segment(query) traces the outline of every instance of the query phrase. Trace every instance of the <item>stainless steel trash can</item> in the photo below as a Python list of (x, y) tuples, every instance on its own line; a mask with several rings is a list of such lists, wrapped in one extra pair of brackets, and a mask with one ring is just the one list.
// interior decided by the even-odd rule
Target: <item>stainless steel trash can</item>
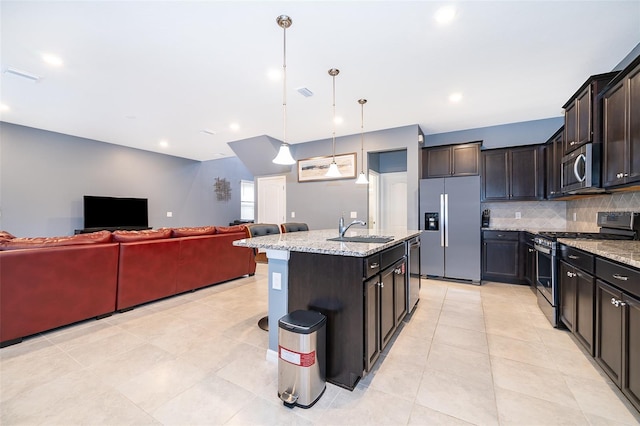
[(278, 339), (279, 343), (278, 370), (278, 395), (287, 407), (292, 408), (296, 406), (308, 408), (315, 404), (323, 394), (326, 387), (326, 317), (319, 312), (304, 310), (297, 310), (286, 315), (279, 319)]

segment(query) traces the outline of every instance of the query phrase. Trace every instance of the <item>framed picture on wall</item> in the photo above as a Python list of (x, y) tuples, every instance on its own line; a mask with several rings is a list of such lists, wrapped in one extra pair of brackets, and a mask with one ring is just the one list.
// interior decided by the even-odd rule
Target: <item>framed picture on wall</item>
[(335, 155), (335, 160), (341, 175), (340, 177), (327, 177), (326, 174), (333, 159), (333, 156), (314, 157), (306, 159), (298, 160), (298, 182), (347, 179), (352, 179), (356, 177), (356, 153)]

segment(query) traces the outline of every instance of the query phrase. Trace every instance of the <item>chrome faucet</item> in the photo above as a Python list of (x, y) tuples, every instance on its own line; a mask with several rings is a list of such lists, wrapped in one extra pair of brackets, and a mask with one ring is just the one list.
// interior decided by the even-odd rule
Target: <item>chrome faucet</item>
[(344, 222), (344, 218), (342, 215), (339, 222), (339, 234), (340, 238), (344, 238), (344, 236), (346, 232), (352, 225), (357, 224), (358, 224), (362, 226), (366, 226), (366, 222), (365, 221), (355, 220), (345, 227)]

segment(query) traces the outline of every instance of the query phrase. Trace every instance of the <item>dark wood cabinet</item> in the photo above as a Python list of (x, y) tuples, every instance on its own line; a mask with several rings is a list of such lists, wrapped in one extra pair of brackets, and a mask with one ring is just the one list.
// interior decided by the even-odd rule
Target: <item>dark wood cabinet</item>
[(640, 411), (640, 299), (637, 284), (640, 280), (640, 271), (631, 268), (606, 259), (596, 258), (596, 312), (595, 359), (605, 372), (622, 391), (636, 408)]
[(589, 142), (601, 142), (601, 128), (600, 124), (602, 111), (601, 104), (597, 99), (597, 95), (617, 74), (617, 72), (613, 72), (591, 76), (563, 106), (565, 113), (564, 136), (564, 155)]
[(543, 147), (539, 145), (534, 145), (513, 148), (486, 150), (482, 152), (481, 159), (482, 178), (481, 193), (481, 201), (516, 201), (539, 200), (544, 199), (544, 164), (542, 154)]
[(562, 245), (560, 249), (560, 258), (558, 276), (560, 296), (560, 317), (562, 321), (589, 353), (593, 356), (595, 331), (594, 323), (595, 309), (595, 279), (593, 275), (594, 267), (594, 256), (583, 251)]
[(520, 265), (521, 277), (525, 283), (529, 285), (534, 293), (536, 293), (536, 284), (535, 280), (536, 268), (536, 253), (534, 247), (534, 234), (525, 231), (521, 231), (519, 244), (520, 246), (520, 257), (521, 261)]
[(511, 231), (492, 231), (486, 230), (482, 232), (482, 279), (503, 282), (514, 283), (519, 282), (519, 232)]
[(423, 159), (422, 163), (424, 168), (422, 178), (478, 175), (480, 171), (479, 161), (480, 157), (480, 142), (474, 142), (472, 143), (444, 146), (425, 148), (422, 151)]
[(364, 282), (365, 294), (365, 346), (365, 368), (368, 372), (377, 360), (380, 354), (380, 326), (380, 312), (379, 308), (380, 304), (380, 293), (379, 288), (380, 284), (378, 275)]
[(620, 76), (613, 80), (611, 86), (604, 91), (602, 97), (603, 119), (603, 186), (608, 188), (640, 182), (640, 59), (636, 59)]
[(545, 163), (546, 179), (545, 198), (552, 199), (561, 196), (561, 176), (563, 149), (564, 125), (548, 140), (545, 146)]

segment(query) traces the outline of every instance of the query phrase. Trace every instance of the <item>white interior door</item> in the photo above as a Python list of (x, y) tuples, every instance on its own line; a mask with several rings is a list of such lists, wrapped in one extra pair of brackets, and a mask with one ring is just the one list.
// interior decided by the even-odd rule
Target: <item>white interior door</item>
[(379, 198), (379, 174), (373, 170), (369, 170), (368, 181), (369, 179), (368, 210), (368, 218), (367, 222), (370, 229), (379, 229), (379, 209), (380, 205)]
[(265, 223), (280, 224), (286, 221), (286, 176), (272, 176), (270, 177), (260, 177), (256, 179), (257, 187), (257, 210), (256, 223)]
[(380, 228), (384, 229), (401, 228), (406, 228), (407, 224), (407, 172), (396, 172), (394, 173), (386, 173), (380, 174), (380, 219)]

